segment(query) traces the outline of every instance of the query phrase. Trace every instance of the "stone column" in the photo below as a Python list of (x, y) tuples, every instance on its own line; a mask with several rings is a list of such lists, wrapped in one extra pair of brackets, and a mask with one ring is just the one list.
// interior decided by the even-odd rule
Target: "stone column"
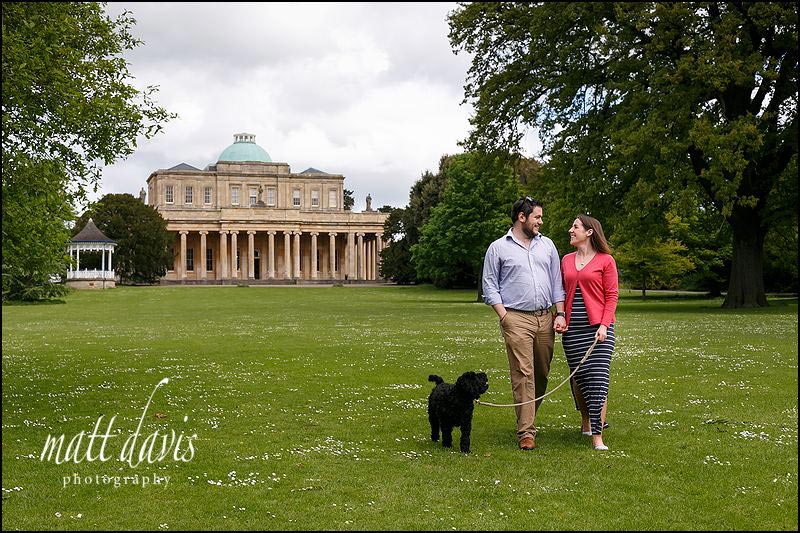
[(285, 230), (284, 233), (284, 279), (292, 279), (292, 272), (291, 247), (290, 245), (291, 241), (290, 232)]
[(239, 232), (235, 230), (230, 231), (231, 239), (231, 279), (238, 279), (237, 264), (237, 259), (238, 246), (237, 237)]
[(346, 270), (348, 278), (351, 280), (355, 279), (355, 254), (354, 233), (349, 232), (347, 238), (347, 265)]
[(364, 241), (363, 238), (365, 234), (363, 233), (357, 233), (358, 265), (357, 279), (361, 280), (365, 280), (365, 268), (366, 264), (365, 259)]
[(318, 274), (319, 266), (317, 260), (317, 237), (319, 234), (315, 232), (311, 232), (311, 279), (318, 280)]
[(274, 231), (268, 231), (268, 278), (272, 280), (275, 276), (275, 244), (274, 239), (276, 232)]
[(220, 266), (218, 272), (218, 279), (223, 280), (228, 279), (228, 251), (227, 238), (228, 232), (223, 230), (224, 231), (219, 231), (220, 235), (219, 256), (219, 260)]
[(300, 231), (295, 231), (294, 234), (294, 276), (297, 280), (301, 278), (301, 266), (300, 259), (301, 255), (300, 250), (300, 239), (302, 232)]
[(336, 279), (335, 262), (335, 255), (336, 249), (335, 245), (336, 237), (337, 233), (329, 233), (330, 240), (329, 251), (329, 255), (330, 275), (331, 279)]
[(205, 281), (207, 270), (206, 260), (207, 250), (207, 231), (200, 231), (200, 259), (199, 263), (200, 267), (200, 279)]
[(248, 279), (253, 280), (255, 271), (254, 266), (255, 263), (254, 258), (254, 237), (256, 232), (253, 230), (247, 230), (248, 240)]
[(188, 231), (180, 231), (180, 262), (181, 270), (180, 279), (185, 280), (187, 276), (186, 267), (186, 257), (187, 239)]
[(376, 246), (374, 241), (371, 239), (368, 241), (369, 245), (369, 265), (368, 272), (369, 270), (369, 275), (368, 279), (373, 281), (375, 272), (375, 252)]
[(367, 235), (365, 235), (364, 245), (365, 253), (365, 270), (364, 272), (365, 276), (365, 280), (370, 280), (371, 278), (372, 255), (371, 242), (367, 239)]
[(381, 279), (380, 272), (380, 266), (382, 262), (381, 253), (383, 248), (382, 237), (382, 233), (376, 233), (376, 245), (377, 249), (376, 254), (376, 279)]

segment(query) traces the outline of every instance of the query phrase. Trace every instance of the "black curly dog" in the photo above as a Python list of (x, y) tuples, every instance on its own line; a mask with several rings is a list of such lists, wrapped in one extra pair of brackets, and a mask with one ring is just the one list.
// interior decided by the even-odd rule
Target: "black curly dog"
[(443, 447), (452, 447), (452, 433), (453, 427), (461, 427), (460, 451), (464, 453), (470, 453), (470, 438), (474, 406), (473, 402), (489, 389), (487, 374), (468, 371), (461, 375), (457, 380), (455, 385), (446, 383), (442, 378), (436, 375), (430, 375), (428, 380), (437, 384), (428, 397), (428, 416), (431, 428), (431, 437), (432, 441), (438, 441), (441, 427)]

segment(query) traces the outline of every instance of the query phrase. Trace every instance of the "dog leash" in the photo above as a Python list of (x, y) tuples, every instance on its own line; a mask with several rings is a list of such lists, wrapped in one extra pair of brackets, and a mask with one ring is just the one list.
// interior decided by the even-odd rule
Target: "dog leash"
[(557, 386), (550, 391), (539, 397), (525, 402), (510, 404), (497, 404), (476, 400), (477, 404), (493, 407), (514, 407), (524, 405), (541, 400), (553, 393), (570, 380), (581, 366), (587, 359), (598, 342), (596, 337), (594, 343), (589, 348), (586, 353), (571, 374)]

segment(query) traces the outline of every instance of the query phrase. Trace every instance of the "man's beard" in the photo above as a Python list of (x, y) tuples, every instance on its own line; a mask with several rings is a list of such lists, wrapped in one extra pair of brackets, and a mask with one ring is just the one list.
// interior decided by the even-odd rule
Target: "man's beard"
[(523, 226), (522, 229), (524, 233), (529, 239), (533, 239), (536, 235), (537, 233), (530, 229), (526, 226)]

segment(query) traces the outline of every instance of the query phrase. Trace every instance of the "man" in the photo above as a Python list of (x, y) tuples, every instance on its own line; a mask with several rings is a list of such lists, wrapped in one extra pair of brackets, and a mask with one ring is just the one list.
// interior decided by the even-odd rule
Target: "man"
[[(544, 394), (554, 349), (555, 331), (563, 331), (566, 327), (564, 307), (565, 293), (563, 287), (558, 253), (552, 241), (540, 233), (543, 212), (541, 203), (529, 197), (514, 202), (511, 216), (513, 224), (506, 235), (491, 243), (485, 256), (483, 272), (483, 290), (485, 303), (492, 306), (499, 317), (508, 355), (514, 403), (526, 402)], [(535, 416), (541, 400), (516, 407), (518, 442), (522, 451), (535, 449)], [(550, 310), (554, 303), (557, 311), (555, 320)]]

